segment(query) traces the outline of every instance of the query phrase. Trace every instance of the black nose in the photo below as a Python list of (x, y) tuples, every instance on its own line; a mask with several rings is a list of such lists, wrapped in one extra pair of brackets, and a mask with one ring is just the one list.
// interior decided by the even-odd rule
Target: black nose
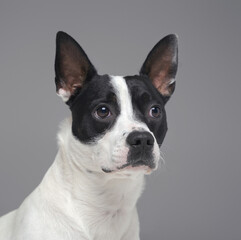
[(127, 162), (132, 166), (134, 167), (142, 165), (150, 166), (149, 167), (154, 169), (155, 165), (153, 157), (153, 153), (154, 139), (152, 135), (148, 132), (146, 131), (142, 132), (138, 131), (134, 131), (129, 134), (126, 140), (128, 145), (130, 146), (130, 150), (129, 150)]
[(153, 148), (154, 143), (154, 139), (152, 135), (148, 132), (144, 132), (134, 131), (129, 134), (126, 140), (129, 145), (133, 148), (144, 149), (142, 150), (146, 149), (147, 150)]

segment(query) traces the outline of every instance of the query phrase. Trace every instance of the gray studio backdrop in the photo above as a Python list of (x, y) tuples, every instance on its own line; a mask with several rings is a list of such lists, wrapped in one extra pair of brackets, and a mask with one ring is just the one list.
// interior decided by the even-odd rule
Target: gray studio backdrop
[(170, 33), (177, 33), (179, 37), (179, 54), (180, 58), (176, 91), (167, 106), (169, 130), (162, 149), (165, 157), (166, 165), (147, 178), (146, 189), (138, 204), (141, 226), (141, 240), (241, 240), (241, 67), (241, 1), (213, 1), (151, 0), (147, 1), (129, 0), (115, 1), (111, 0), (99, 1), (67, 1), (57, 0), (53, 1), (1, 0), (0, 7), (0, 216), (18, 207), (26, 196), (36, 187), (53, 161), (57, 151), (56, 134), (59, 122), (70, 114), (69, 110), (55, 94), (54, 75), (55, 33), (63, 29), (79, 41), (100, 73), (124, 75), (137, 73), (147, 54), (159, 39)]

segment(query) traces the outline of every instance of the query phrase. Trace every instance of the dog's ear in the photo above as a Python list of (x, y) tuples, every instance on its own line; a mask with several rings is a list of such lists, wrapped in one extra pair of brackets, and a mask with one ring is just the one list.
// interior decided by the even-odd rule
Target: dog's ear
[(55, 74), (56, 92), (68, 105), (70, 102), (79, 91), (85, 82), (91, 79), (97, 72), (93, 65), (91, 63), (86, 54), (77, 42), (70, 36), (66, 33), (62, 32), (58, 32), (56, 38), (56, 46), (55, 69)]
[(162, 39), (156, 44), (148, 55), (140, 71), (140, 75), (147, 75), (151, 80), (153, 84), (160, 93), (165, 97), (166, 101), (170, 98), (175, 89), (175, 78), (177, 70), (178, 62), (178, 43), (177, 36), (173, 34), (167, 36)]

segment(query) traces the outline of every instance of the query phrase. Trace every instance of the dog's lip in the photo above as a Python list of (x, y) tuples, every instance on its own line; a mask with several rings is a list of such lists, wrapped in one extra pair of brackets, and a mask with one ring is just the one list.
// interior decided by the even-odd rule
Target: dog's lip
[(136, 166), (130, 163), (126, 163), (128, 164), (125, 164), (119, 167), (116, 167), (118, 168), (113, 170), (111, 169), (105, 168), (103, 167), (101, 168), (103, 172), (108, 173), (120, 172), (121, 170), (125, 171), (123, 170), (144, 170), (148, 172), (150, 172), (154, 170), (156, 168), (152, 168), (146, 165), (136, 165)]
[(105, 168), (101, 167), (103, 168), (101, 168), (103, 172), (108, 173), (110, 173), (114, 171), (114, 170), (109, 169)]
[(146, 165), (144, 161), (140, 161), (136, 163), (127, 163), (123, 165), (120, 167), (118, 167), (119, 170), (124, 169), (131, 169), (135, 168), (139, 167), (137, 168), (147, 169), (151, 169), (151, 170), (155, 169), (156, 165), (157, 164), (150, 165)]

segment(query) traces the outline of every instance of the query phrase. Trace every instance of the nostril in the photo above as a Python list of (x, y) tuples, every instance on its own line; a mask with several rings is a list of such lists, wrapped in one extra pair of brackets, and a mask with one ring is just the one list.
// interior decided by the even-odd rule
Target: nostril
[(154, 145), (154, 139), (152, 135), (148, 132), (141, 132), (135, 131), (131, 133), (130, 133), (127, 138), (126, 140), (129, 145), (133, 147), (151, 147)]
[(153, 139), (148, 139), (147, 141), (147, 145), (152, 145), (150, 146), (154, 145), (154, 143)]
[(140, 139), (132, 139), (132, 141), (127, 141), (129, 144), (130, 145), (134, 147), (135, 146), (143, 145), (142, 144), (142, 140)]

